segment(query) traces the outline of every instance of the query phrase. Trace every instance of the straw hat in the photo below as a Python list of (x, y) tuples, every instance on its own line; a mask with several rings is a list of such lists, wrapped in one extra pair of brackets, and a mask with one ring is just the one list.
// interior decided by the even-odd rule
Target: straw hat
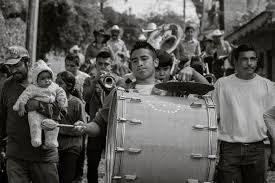
[(142, 29), (142, 31), (143, 33), (152, 32), (157, 29), (157, 25), (154, 23), (149, 23), (146, 28), (147, 29)]

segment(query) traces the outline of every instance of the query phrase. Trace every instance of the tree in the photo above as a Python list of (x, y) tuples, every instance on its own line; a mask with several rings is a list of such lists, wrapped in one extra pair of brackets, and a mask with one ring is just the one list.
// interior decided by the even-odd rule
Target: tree
[(106, 22), (104, 27), (106, 28), (107, 31), (111, 26), (112, 26), (116, 24), (117, 25), (123, 30), (123, 34), (122, 38), (126, 44), (127, 48), (130, 49), (131, 49), (132, 45), (138, 40), (138, 37), (141, 32), (141, 26), (145, 24), (145, 20), (138, 18), (134, 15), (129, 15), (125, 13), (119, 13), (113, 10), (113, 8), (109, 7), (107, 7), (103, 9), (104, 20), (105, 18)]
[(99, 9), (94, 3), (89, 4), (85, 3), (83, 6), (81, 3), (76, 3), (71, 0), (45, 0), (40, 2), (40, 7), (38, 41), (38, 50), (37, 54), (38, 58), (44, 58), (45, 54), (51, 50), (60, 51), (66, 51), (72, 46), (76, 44), (84, 48), (84, 46), (90, 42), (93, 38), (93, 31), (102, 27), (104, 22), (103, 17)]
[(165, 24), (174, 23), (179, 25), (183, 27), (184, 25), (184, 19), (183, 21), (182, 16), (180, 16), (171, 11), (167, 11), (161, 14), (155, 14), (151, 13), (147, 18), (147, 22), (153, 22), (157, 24), (157, 25), (161, 25)]

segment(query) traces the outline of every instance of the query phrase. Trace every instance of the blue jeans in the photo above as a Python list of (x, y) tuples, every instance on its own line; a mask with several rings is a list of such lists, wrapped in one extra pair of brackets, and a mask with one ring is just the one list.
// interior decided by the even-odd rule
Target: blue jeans
[(218, 165), (218, 182), (221, 183), (265, 183), (265, 151), (263, 142), (258, 142), (245, 144), (239, 143), (230, 143), (222, 141), (220, 145), (220, 159)]
[(7, 166), (8, 182), (11, 183), (31, 183), (29, 182), (36, 183), (57, 183), (59, 182), (57, 166), (56, 163), (40, 163), (21, 160), (9, 159), (7, 161)]

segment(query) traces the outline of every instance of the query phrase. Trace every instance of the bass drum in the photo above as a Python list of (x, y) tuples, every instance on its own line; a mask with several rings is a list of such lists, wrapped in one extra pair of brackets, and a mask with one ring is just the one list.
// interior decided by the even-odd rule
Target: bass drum
[(107, 134), (106, 153), (106, 166), (105, 183), (131, 182), (140, 183), (158, 183), (211, 182), (214, 176), (217, 150), (216, 115), (215, 106), (212, 100), (209, 96), (195, 97), (197, 96), (190, 96), (186, 98), (149, 95), (142, 95), (132, 91), (128, 92), (121, 90), (117, 90), (114, 94), (111, 107)]

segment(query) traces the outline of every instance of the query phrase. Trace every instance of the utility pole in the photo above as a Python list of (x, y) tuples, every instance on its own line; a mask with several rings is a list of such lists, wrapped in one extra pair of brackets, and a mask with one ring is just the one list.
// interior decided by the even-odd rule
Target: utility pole
[(186, 16), (186, 0), (183, 0), (183, 20), (185, 24)]
[(100, 10), (103, 14), (104, 3), (104, 0), (100, 0)]
[(36, 57), (37, 41), (38, 20), (39, 6), (39, 0), (29, 0), (28, 13), (27, 24), (26, 47), (29, 52), (30, 57), (31, 61), (31, 66), (36, 61)]

